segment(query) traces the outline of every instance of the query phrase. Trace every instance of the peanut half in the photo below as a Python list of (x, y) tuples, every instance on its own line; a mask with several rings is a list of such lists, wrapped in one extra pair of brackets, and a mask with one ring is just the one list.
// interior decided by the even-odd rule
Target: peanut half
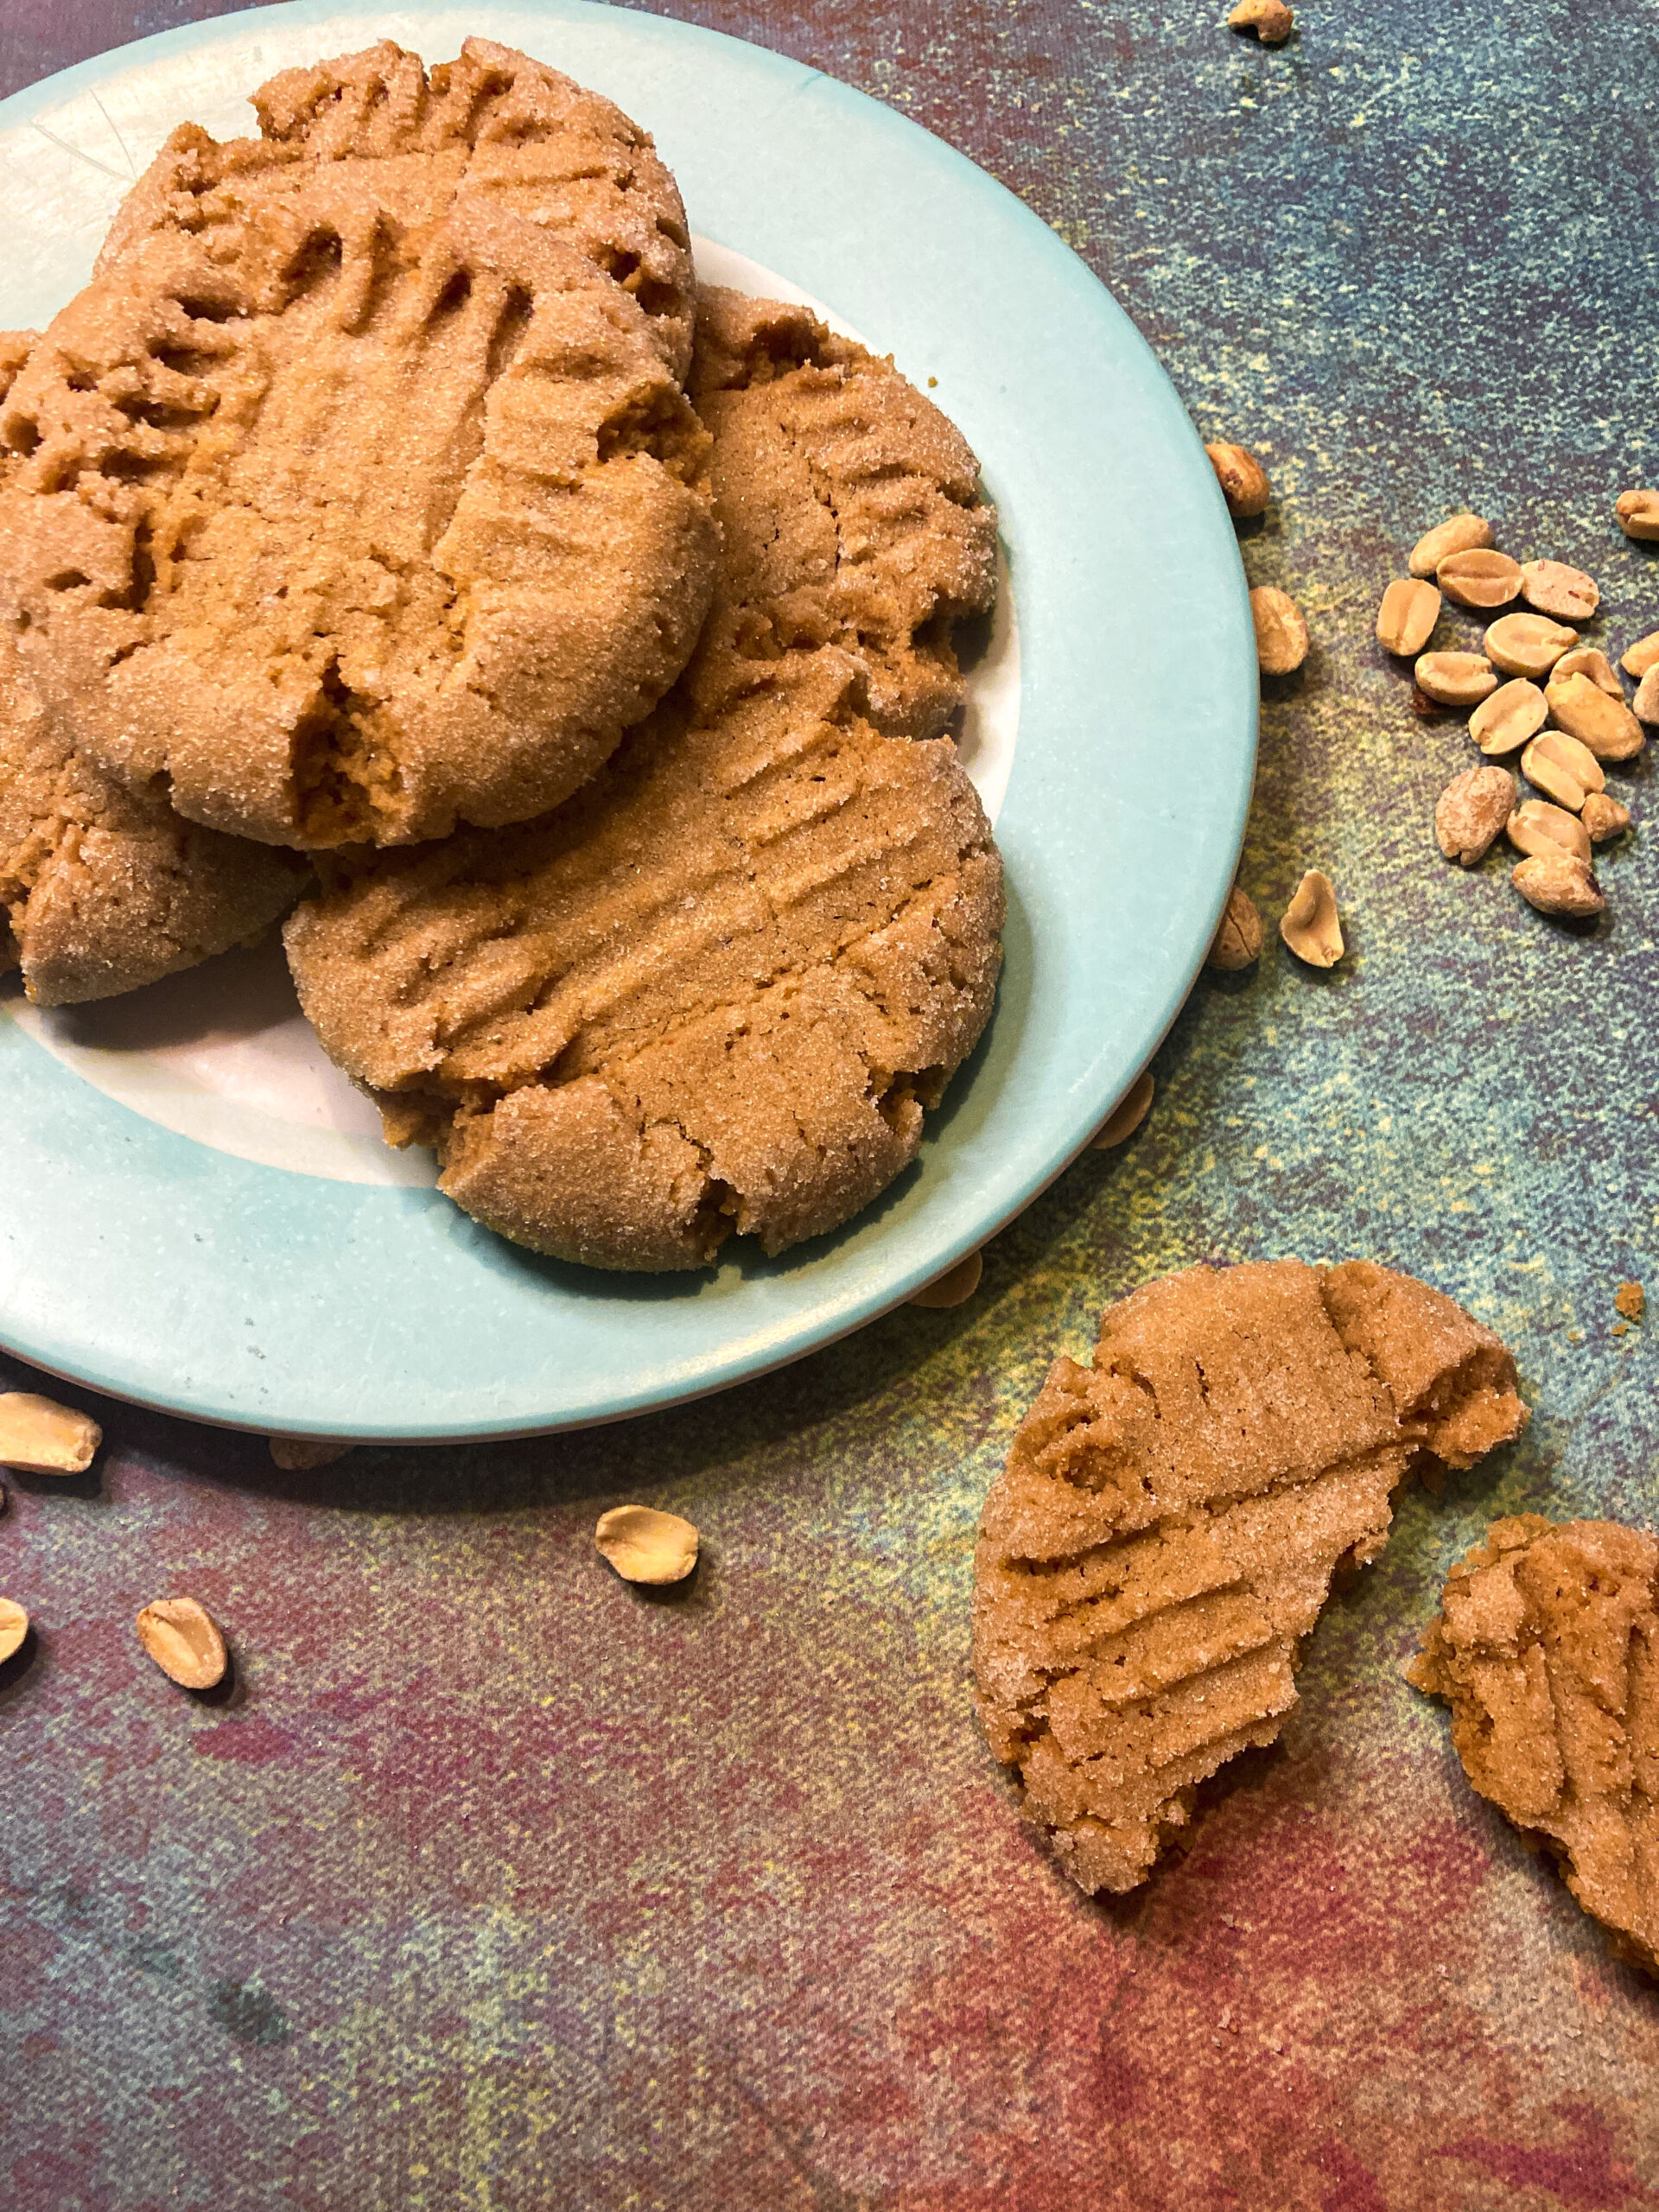
[(697, 1528), (682, 1516), (637, 1505), (625, 1505), (603, 1513), (596, 1525), (594, 1540), (597, 1548), (623, 1580), (651, 1585), (665, 1585), (685, 1580), (697, 1562), (700, 1541)]
[(1491, 695), (1497, 686), (1497, 676), (1484, 655), (1463, 652), (1443, 652), (1423, 654), (1414, 664), (1414, 673), (1417, 687), (1431, 700), (1447, 706), (1473, 706)]
[(1478, 610), (1495, 609), (1510, 603), (1520, 593), (1521, 567), (1511, 557), (1497, 550), (1476, 549), (1451, 554), (1440, 563), (1434, 575), (1441, 590), (1460, 606)]
[(1499, 755), (1516, 751), (1541, 728), (1548, 717), (1548, 704), (1542, 690), (1525, 678), (1516, 678), (1498, 687), (1478, 704), (1468, 722), (1470, 733), (1484, 754)]
[(1302, 613), (1287, 593), (1276, 587), (1259, 587), (1249, 591), (1249, 604), (1255, 630), (1259, 667), (1262, 672), (1273, 676), (1288, 675), (1300, 666), (1309, 649), (1308, 635)]
[(1561, 656), (1551, 673), (1554, 680), (1563, 681), (1570, 675), (1580, 674), (1584, 676), (1611, 697), (1624, 702), (1623, 686), (1604, 652), (1599, 649), (1580, 646)]
[(1573, 813), (1579, 813), (1588, 793), (1605, 789), (1605, 777), (1593, 754), (1576, 739), (1559, 730), (1547, 730), (1534, 740), (1522, 754), (1521, 771), (1533, 785)]
[(1491, 548), (1494, 540), (1491, 527), (1484, 519), (1469, 512), (1456, 514), (1422, 536), (1412, 549), (1407, 567), (1413, 578), (1433, 578), (1440, 562), (1454, 553)]
[(1240, 31), (1255, 30), (1262, 45), (1274, 48), (1287, 41), (1294, 28), (1294, 14), (1285, 0), (1239, 0), (1227, 18), (1229, 27)]
[(1536, 559), (1521, 564), (1522, 592), (1529, 605), (1543, 613), (1568, 622), (1580, 622), (1593, 615), (1599, 602), (1599, 586), (1586, 573), (1551, 559)]
[(10, 1660), (21, 1648), (29, 1632), (29, 1618), (25, 1609), (10, 1599), (0, 1599), (0, 1666)]
[(1585, 825), (1577, 817), (1547, 801), (1528, 800), (1511, 815), (1506, 825), (1509, 842), (1524, 855), (1530, 855), (1549, 849), (1560, 849), (1573, 854), (1587, 864), (1592, 857), (1592, 839)]
[(272, 1463), (287, 1472), (315, 1470), (335, 1462), (350, 1453), (356, 1447), (349, 1441), (342, 1440), (311, 1439), (273, 1435), (266, 1438)]
[(1310, 965), (1326, 969), (1340, 961), (1345, 950), (1333, 886), (1321, 870), (1306, 871), (1280, 924), (1281, 939), (1297, 957)]
[(1391, 582), (1383, 593), (1376, 623), (1376, 637), (1389, 652), (1414, 659), (1427, 645), (1439, 616), (1442, 603), (1441, 593), (1431, 582), (1407, 577)]
[(1574, 673), (1561, 680), (1552, 676), (1545, 693), (1553, 721), (1602, 760), (1620, 761), (1632, 758), (1642, 751), (1646, 742), (1640, 721), (1621, 697), (1614, 701), (1585, 674)]
[(1111, 1149), (1122, 1145), (1135, 1132), (1146, 1118), (1152, 1104), (1155, 1088), (1154, 1078), (1150, 1070), (1143, 1070), (1090, 1141), (1090, 1149)]
[(1659, 664), (1648, 670), (1638, 684), (1631, 705), (1634, 715), (1639, 720), (1650, 725), (1659, 723)]
[(982, 1276), (982, 1255), (977, 1249), (911, 1296), (907, 1303), (925, 1310), (949, 1310), (964, 1304), (976, 1292)]
[(1626, 536), (1635, 540), (1648, 541), (1659, 539), (1659, 489), (1643, 488), (1628, 491), (1619, 495), (1614, 510), (1620, 527)]
[(1618, 836), (1630, 826), (1631, 817), (1629, 809), (1604, 792), (1592, 792), (1586, 796), (1582, 813), (1583, 823), (1593, 842), (1605, 842)]
[(1639, 679), (1645, 676), (1650, 668), (1659, 664), (1659, 629), (1644, 636), (1631, 645), (1622, 657), (1621, 665), (1630, 677)]
[(1565, 850), (1541, 851), (1522, 861), (1511, 873), (1511, 882), (1535, 909), (1547, 913), (1578, 918), (1599, 915), (1606, 903), (1593, 873), (1585, 862)]
[(1205, 448), (1221, 486), (1230, 513), (1239, 518), (1253, 518), (1263, 512), (1272, 494), (1268, 476), (1257, 458), (1246, 448), (1227, 441), (1208, 442)]
[(202, 1607), (191, 1598), (170, 1598), (156, 1601), (143, 1608), (137, 1617), (137, 1631), (146, 1652), (166, 1675), (180, 1686), (193, 1690), (210, 1689), (223, 1679), (229, 1661), (220, 1631)]
[(1516, 804), (1516, 780), (1508, 771), (1489, 766), (1467, 768), (1445, 787), (1435, 807), (1434, 827), (1443, 855), (1467, 868), (1479, 862), (1503, 830)]
[(100, 1427), (86, 1415), (38, 1395), (24, 1392), (0, 1393), (0, 1463), (27, 1471), (75, 1476), (88, 1470), (103, 1439)]
[(1205, 964), (1221, 971), (1238, 971), (1250, 965), (1260, 957), (1264, 933), (1259, 912), (1247, 893), (1236, 882), (1230, 892), (1226, 906)]
[(1545, 676), (1569, 648), (1578, 642), (1579, 632), (1538, 613), (1516, 613), (1501, 617), (1485, 629), (1482, 645), (1488, 658), (1507, 675), (1535, 678)]

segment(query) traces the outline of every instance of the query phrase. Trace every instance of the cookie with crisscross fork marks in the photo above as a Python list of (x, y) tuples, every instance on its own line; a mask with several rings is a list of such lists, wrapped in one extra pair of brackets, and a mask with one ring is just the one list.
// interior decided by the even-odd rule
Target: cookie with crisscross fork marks
[(693, 388), (714, 439), (710, 471), (725, 543), (715, 607), (688, 676), (587, 789), (537, 823), (334, 868), (332, 887), (292, 918), (286, 940), (302, 1005), (329, 1054), (380, 1098), (390, 1135), (436, 1146), (445, 1192), (486, 1224), (537, 1250), (609, 1268), (667, 1269), (706, 1265), (732, 1233), (753, 1233), (771, 1253), (844, 1222), (915, 1158), (925, 1118), (988, 1021), (1001, 957), (1002, 872), (978, 798), (942, 724), (963, 696), (950, 625), (991, 603), (995, 513), (976, 499), (976, 460), (955, 429), (886, 362), (830, 334), (806, 312), (715, 293), (705, 297)]
[(1365, 1262), (1323, 1269), (1285, 1261), (1224, 1268), (1198, 1267), (1151, 1282), (1104, 1313), (1091, 1366), (1059, 1360), (1020, 1429), (983, 1510), (975, 1565), (974, 1652), (980, 1719), (996, 1757), (1019, 1770), (1027, 1818), (1045, 1832), (1061, 1865), (1086, 1890), (1128, 1891), (1146, 1878), (1167, 1837), (1189, 1820), (1194, 1787), (1244, 1747), (1272, 1743), (1296, 1701), (1294, 1670), (1341, 1564), (1362, 1565), (1381, 1551), (1390, 1523), (1390, 1495), (1421, 1456), (1462, 1468), (1526, 1425), (1511, 1357), (1500, 1340), (1438, 1290)]
[(578, 787), (677, 677), (695, 642), (712, 586), (716, 533), (700, 478), (708, 442), (683, 394), (694, 296), (683, 207), (648, 138), (610, 104), (509, 49), (471, 40), (458, 60), (431, 71), (393, 45), (276, 78), (255, 96), (261, 137), (219, 143), (193, 125), (178, 130), (120, 212), (91, 284), (50, 324), (0, 410), (0, 449), (12, 459), (0, 512), (0, 559), (35, 682), (81, 753), (131, 783), (165, 779), (178, 811), (214, 828), (298, 848), (392, 843), (529, 817)]

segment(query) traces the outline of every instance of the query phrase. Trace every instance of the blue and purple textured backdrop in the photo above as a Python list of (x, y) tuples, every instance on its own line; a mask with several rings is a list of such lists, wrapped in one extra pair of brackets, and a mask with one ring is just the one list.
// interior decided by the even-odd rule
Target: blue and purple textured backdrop
[[(1097, 270), (1154, 345), (1205, 435), (1240, 437), (1269, 461), (1277, 501), (1243, 549), (1253, 581), (1286, 583), (1309, 615), (1311, 662), (1266, 703), (1257, 802), (1242, 874), (1271, 920), (1308, 864), (1338, 885), (1352, 957), (1320, 978), (1271, 945), (1257, 972), (1202, 980), (1157, 1061), (1158, 1103), (1128, 1148), (1087, 1157), (988, 1250), (981, 1294), (954, 1314), (903, 1312), (798, 1368), (692, 1409), (577, 1437), (434, 1454), (368, 1451), (312, 1476), (278, 1476), (260, 1446), (110, 1405), (100, 1475), (79, 1487), (17, 1481), (0, 1533), (0, 1586), (41, 1624), (31, 1663), (0, 1682), (0, 2183), (16, 2212), (473, 2208), (478, 2212), (870, 2212), (1615, 2207), (1659, 2202), (1659, 1988), (1618, 1963), (1557, 1880), (1464, 1785), (1443, 1723), (1400, 1679), (1446, 1566), (1499, 1510), (1652, 1516), (1659, 1440), (1652, 1328), (1613, 1332), (1619, 1279), (1659, 1280), (1658, 909), (1649, 820), (1604, 865), (1610, 913), (1583, 938), (1520, 906), (1498, 855), (1466, 876), (1440, 862), (1429, 823), (1437, 790), (1473, 757), (1455, 718), (1421, 722), (1370, 638), (1376, 596), (1421, 527), (1465, 503), (1492, 515), (1510, 550), (1556, 554), (1599, 575), (1613, 648), (1659, 625), (1659, 560), (1613, 530), (1614, 493), (1658, 476), (1659, 18), (1650, 3), (1309, 5), (1277, 54), (1229, 35), (1222, 8), (1061, 0), (830, 0), (785, 8), (708, 0), (678, 12), (814, 61), (937, 130), (1020, 192)], [(1037, 1853), (969, 1720), (966, 1599), (977, 1505), (1051, 1357), (1084, 1348), (1101, 1304), (1172, 1265), (1283, 1255), (1382, 1257), (1452, 1290), (1515, 1344), (1536, 1416), (1523, 1447), (1433, 1498), (1408, 1496), (1386, 1557), (1321, 1624), (1281, 1746), (1241, 1764), (1206, 1805), (1189, 1854), (1122, 1904), (1086, 1903)], [(0, 92), (130, 37), (220, 11), (189, 0), (5, 0)], [(130, 1616), (165, 1586), (189, 1587), (228, 1625), (239, 1662), (229, 1702), (190, 1705), (142, 1660)], [(695, 1583), (665, 1601), (621, 1588), (590, 1550), (594, 1514), (630, 1497), (690, 1513), (707, 1541)], [(1103, 608), (1128, 654), (1160, 608)], [(1620, 785), (1647, 818), (1655, 780), (1645, 762)]]

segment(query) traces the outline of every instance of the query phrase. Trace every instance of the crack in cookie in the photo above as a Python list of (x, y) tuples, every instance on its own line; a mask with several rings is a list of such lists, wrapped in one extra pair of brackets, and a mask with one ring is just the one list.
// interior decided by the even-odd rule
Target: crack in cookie
[(255, 97), (263, 137), (219, 144), (194, 124), (177, 130), (122, 207), (89, 286), (52, 322), (0, 409), (0, 451), (10, 459), (0, 523), (7, 591), (29, 619), (22, 645), (35, 682), (83, 753), (131, 783), (166, 779), (176, 809), (207, 826), (298, 848), (397, 843), (529, 818), (576, 789), (677, 677), (695, 643), (713, 582), (717, 534), (701, 481), (708, 441), (680, 387), (689, 360), (694, 292), (683, 207), (648, 138), (608, 103), (506, 48), (470, 40), (458, 60), (430, 72), (393, 45), (275, 79)]
[(975, 1563), (973, 1638), (979, 1719), (996, 1758), (1019, 1770), (1025, 1812), (1084, 1890), (1128, 1891), (1147, 1878), (1167, 1840), (1190, 1819), (1195, 1786), (1243, 1749), (1273, 1743), (1298, 1699), (1294, 1675), (1338, 1569), (1360, 1567), (1380, 1553), (1389, 1529), (1391, 1494), (1422, 1459), (1462, 1468), (1522, 1431), (1528, 1417), (1506, 1348), (1447, 1297), (1412, 1279), (1363, 1262), (1323, 1270), (1288, 1261), (1218, 1269), (1198, 1266), (1148, 1284), (1104, 1313), (1091, 1366), (1060, 1359), (1022, 1425), (983, 1509)]
[[(705, 294), (692, 385), (713, 439), (709, 474), (726, 547), (715, 603), (696, 658), (671, 698), (564, 808), (524, 827), (331, 868), (326, 893), (295, 915), (286, 938), (302, 1002), (330, 1055), (381, 1100), (391, 1140), (436, 1146), (443, 1189), (480, 1221), (532, 1249), (607, 1268), (670, 1268), (707, 1265), (731, 1234), (754, 1234), (770, 1254), (835, 1226), (867, 1205), (915, 1157), (925, 1118), (989, 1019), (1001, 957), (1002, 872), (981, 805), (944, 728), (963, 696), (949, 626), (988, 607), (994, 588), (995, 514), (976, 501), (976, 463), (957, 432), (887, 364), (831, 334), (803, 310)], [(836, 486), (829, 509), (812, 493), (815, 469)]]

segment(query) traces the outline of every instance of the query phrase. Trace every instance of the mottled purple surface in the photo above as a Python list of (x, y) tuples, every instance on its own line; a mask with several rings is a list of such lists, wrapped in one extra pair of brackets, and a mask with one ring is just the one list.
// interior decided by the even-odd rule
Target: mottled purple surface
[[(0, 1533), (0, 1588), (35, 1613), (38, 1642), (0, 1678), (0, 2175), (16, 2212), (283, 2207), (988, 2212), (1612, 2208), (1659, 2202), (1659, 1999), (1461, 1777), (1443, 1723), (1399, 1678), (1446, 1566), (1498, 1510), (1652, 1515), (1656, 1449), (1652, 1327), (1611, 1334), (1621, 1276), (1659, 1288), (1656, 899), (1648, 823), (1604, 865), (1609, 917), (1580, 937), (1519, 906), (1497, 855), (1466, 877), (1439, 861), (1428, 824), (1436, 791), (1473, 756), (1455, 718), (1419, 723), (1369, 635), (1376, 596), (1419, 529), (1465, 502), (1491, 513), (1511, 550), (1557, 554), (1600, 576), (1613, 650), (1659, 623), (1659, 565), (1611, 525), (1615, 492), (1656, 477), (1659, 27), (1651, 4), (1312, 7), (1277, 54), (1230, 36), (1216, 8), (829, 3), (786, 10), (709, 4), (681, 12), (814, 60), (937, 129), (1021, 192), (1098, 270), (1153, 341), (1200, 423), (1264, 453), (1279, 499), (1244, 549), (1252, 576), (1295, 591), (1316, 639), (1307, 673), (1269, 702), (1244, 880), (1272, 918), (1307, 864), (1337, 880), (1354, 954), (1334, 976), (1310, 976), (1273, 944), (1256, 974), (1202, 982), (1160, 1058), (1153, 1117), (1124, 1152), (1089, 1156), (988, 1251), (982, 1292), (957, 1313), (902, 1313), (798, 1368), (690, 1410), (575, 1438), (435, 1454), (365, 1452), (313, 1477), (278, 1477), (258, 1445), (114, 1408), (96, 1483), (17, 1483)], [(1536, 1419), (1519, 1452), (1402, 1507), (1394, 1544), (1319, 1630), (1285, 1739), (1213, 1792), (1188, 1855), (1122, 1905), (1085, 1903), (1039, 1857), (969, 1719), (966, 1596), (977, 1505), (1052, 1356), (1083, 1349), (1103, 1300), (1177, 1263), (1285, 1254), (1379, 1256), (1454, 1291), (1516, 1345)], [(213, 8), (5, 0), (0, 89)], [(631, 1496), (690, 1513), (708, 1543), (693, 1585), (656, 1601), (620, 1588), (588, 1548), (595, 1513)], [(139, 1654), (130, 1614), (168, 1587), (194, 1591), (232, 1634), (238, 1688), (217, 1706), (175, 1694)], [(1157, 606), (1106, 610), (1127, 654)], [(1616, 785), (1648, 817), (1648, 763)]]

